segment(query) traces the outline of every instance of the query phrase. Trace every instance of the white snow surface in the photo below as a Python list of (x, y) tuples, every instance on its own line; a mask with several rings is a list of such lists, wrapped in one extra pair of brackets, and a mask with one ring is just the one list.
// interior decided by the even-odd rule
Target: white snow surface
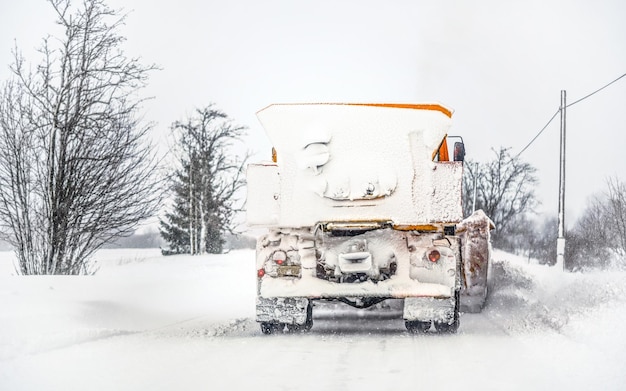
[(314, 327), (308, 334), (262, 335), (254, 319), (255, 285), (254, 251), (242, 250), (220, 255), (162, 257), (157, 250), (103, 250), (95, 254), (101, 268), (95, 276), (15, 276), (12, 252), (0, 252), (0, 390), (405, 390), (414, 389), (443, 390), (626, 390), (626, 334), (621, 329), (626, 323), (626, 272), (565, 273), (549, 267), (530, 264), (523, 258), (495, 251), (489, 297), (483, 313), (462, 315), (459, 333), (454, 335), (410, 335), (404, 330), (399, 302), (388, 302), (373, 309), (359, 310), (332, 304), (319, 304), (314, 309)]

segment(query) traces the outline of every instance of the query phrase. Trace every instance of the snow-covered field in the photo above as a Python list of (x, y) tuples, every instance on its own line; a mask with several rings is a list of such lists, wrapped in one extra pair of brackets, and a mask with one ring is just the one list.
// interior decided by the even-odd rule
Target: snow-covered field
[(73, 277), (45, 276), (15, 277), (11, 252), (0, 252), (0, 390), (385, 390), (590, 390), (626, 390), (626, 332), (626, 272), (564, 273), (546, 267), (526, 264), (523, 259), (496, 251), (491, 292), (487, 307), (481, 314), (462, 314), (458, 335), (408, 335), (394, 302), (381, 309), (361, 310), (323, 305), (314, 308), (314, 327), (309, 334), (262, 335), (254, 319), (255, 276), (253, 251), (241, 250), (222, 255), (161, 257), (158, 250), (102, 250), (96, 255), (101, 269), (95, 276)]

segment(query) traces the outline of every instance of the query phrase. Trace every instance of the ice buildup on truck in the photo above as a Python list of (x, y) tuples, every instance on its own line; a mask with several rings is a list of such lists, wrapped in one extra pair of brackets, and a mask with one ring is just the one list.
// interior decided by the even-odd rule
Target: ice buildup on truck
[(461, 303), (467, 301), (471, 310), (479, 310), (485, 300), (489, 255), (489, 233), (492, 223), (482, 212), (463, 221), (462, 202), (462, 178), (465, 149), (462, 141), (448, 142), (452, 110), (440, 104), (333, 104), (273, 104), (259, 111), (257, 115), (273, 146), (272, 160), (247, 166), (247, 221), (250, 226), (267, 228), (267, 233), (258, 239), (256, 256), (257, 286), (256, 318), (265, 334), (281, 330), (309, 330), (312, 326), (313, 303), (319, 300), (336, 300), (358, 308), (371, 306), (390, 298), (403, 299), (403, 316), (407, 330), (422, 333), (433, 326), (438, 332), (457, 332)]

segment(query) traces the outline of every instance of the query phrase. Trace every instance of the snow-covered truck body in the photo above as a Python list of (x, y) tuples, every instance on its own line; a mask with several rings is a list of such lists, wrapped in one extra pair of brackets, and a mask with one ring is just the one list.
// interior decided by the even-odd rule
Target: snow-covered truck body
[(309, 329), (312, 324), (312, 301), (320, 299), (338, 300), (356, 307), (366, 307), (390, 298), (404, 298), (403, 318), (410, 331), (425, 331), (433, 323), (439, 331), (456, 331), (459, 323), (460, 295), (467, 267), (463, 263), (463, 238), (457, 235), (457, 226), (462, 220), (462, 143), (455, 145), (454, 159), (449, 159), (447, 133), (451, 123), (451, 110), (439, 104), (279, 104), (270, 106), (256, 113), (274, 147), (273, 161), (247, 166), (248, 190), (247, 217), (249, 226), (268, 228), (268, 233), (258, 239), (256, 261), (258, 282), (257, 317), (265, 334), (287, 327), (291, 329)]

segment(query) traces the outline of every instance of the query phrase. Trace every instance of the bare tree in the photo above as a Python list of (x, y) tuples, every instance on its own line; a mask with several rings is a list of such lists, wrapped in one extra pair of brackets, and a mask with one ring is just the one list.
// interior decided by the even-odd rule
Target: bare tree
[(626, 184), (617, 178), (609, 178), (607, 181), (607, 190), (605, 194), (606, 200), (604, 207), (604, 213), (606, 217), (606, 224), (609, 228), (609, 248), (626, 264)]
[(530, 262), (531, 258), (536, 260), (540, 264), (554, 265), (556, 261), (556, 249), (557, 227), (558, 222), (556, 217), (548, 217), (544, 216), (542, 219), (528, 218), (530, 216), (523, 216), (516, 219), (516, 224), (511, 227), (507, 240), (507, 244), (518, 254), (525, 254)]
[(174, 194), (174, 204), (172, 212), (166, 214), (166, 221), (161, 220), (161, 234), (170, 245), (172, 251), (196, 254), (204, 252), (217, 253), (221, 252), (225, 242), (223, 234), (232, 231), (231, 224), (235, 215), (240, 209), (235, 206), (236, 202), (235, 196), (245, 183), (243, 175), (246, 156), (240, 159), (230, 150), (233, 145), (244, 133), (245, 128), (233, 125), (226, 114), (210, 106), (196, 110), (195, 115), (183, 122), (177, 121), (171, 126), (176, 138), (175, 153), (179, 164), (171, 178), (171, 188)]
[(152, 148), (144, 141), (151, 126), (141, 124), (137, 116), (142, 100), (136, 97), (138, 90), (146, 84), (148, 72), (155, 68), (142, 66), (137, 59), (128, 59), (119, 47), (125, 40), (116, 33), (125, 18), (107, 7), (102, 0), (85, 0), (76, 8), (67, 0), (50, 0), (65, 35), (56, 39), (44, 39), (41, 49), (42, 60), (32, 72), (16, 49), (14, 54), (13, 79), (5, 83), (0, 96), (0, 235), (15, 247), (21, 274), (78, 274), (88, 272), (89, 256), (104, 244), (132, 232), (142, 220), (154, 214), (160, 198), (155, 174), (156, 164)]
[(618, 266), (626, 267), (626, 184), (616, 178), (608, 178), (606, 190), (592, 197), (582, 215), (577, 221), (568, 239), (566, 251), (566, 261), (572, 269), (599, 268), (608, 268), (614, 260)]
[(610, 246), (610, 228), (606, 223), (606, 218), (604, 205), (604, 201), (598, 196), (594, 196), (590, 201), (582, 215), (576, 222), (574, 227), (567, 235), (565, 265), (569, 270), (582, 270), (592, 268), (605, 268), (610, 265), (611, 255), (609, 250)]
[(501, 147), (498, 151), (494, 150), (495, 158), (486, 163), (467, 162), (464, 180), (464, 213), (467, 217), (472, 211), (474, 184), (476, 182), (476, 209), (482, 209), (492, 220), (496, 227), (491, 236), (494, 246), (505, 249), (512, 249), (513, 244), (510, 240), (515, 230), (515, 225), (523, 223), (524, 215), (532, 211), (537, 204), (534, 187), (538, 181), (535, 175), (536, 169), (528, 163), (522, 161), (517, 157), (511, 157), (508, 148)]

